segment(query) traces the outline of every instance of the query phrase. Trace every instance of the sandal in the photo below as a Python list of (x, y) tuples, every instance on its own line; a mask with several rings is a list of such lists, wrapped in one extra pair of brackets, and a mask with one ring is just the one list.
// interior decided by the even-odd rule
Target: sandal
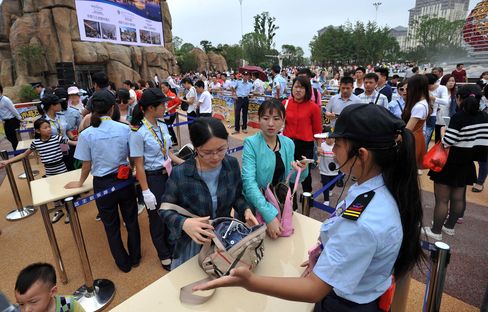
[(472, 188), (472, 192), (477, 193), (479, 193), (483, 191), (484, 187), (483, 185), (475, 184), (474, 185)]

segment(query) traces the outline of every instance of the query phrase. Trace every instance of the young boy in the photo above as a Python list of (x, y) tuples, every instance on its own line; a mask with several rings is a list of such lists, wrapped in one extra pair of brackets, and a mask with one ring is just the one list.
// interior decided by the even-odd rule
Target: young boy
[(65, 296), (57, 295), (56, 274), (52, 265), (45, 263), (36, 263), (30, 265), (22, 270), (19, 274), (15, 286), (15, 296), (21, 311), (38, 312), (85, 312), (82, 306), (71, 296)]
[[(334, 160), (334, 154), (332, 150), (334, 146), (334, 140), (328, 137), (321, 144), (322, 151), (320, 155), (321, 157), (319, 166), (321, 178), (321, 182), (324, 187), (327, 184), (332, 180), (338, 175), (338, 170), (332, 170), (329, 168), (329, 164), (334, 163), (336, 168), (340, 167)], [(324, 199), (324, 204), (329, 206), (329, 192), (331, 192), (335, 185), (335, 183), (333, 183), (328, 190), (323, 191)]]

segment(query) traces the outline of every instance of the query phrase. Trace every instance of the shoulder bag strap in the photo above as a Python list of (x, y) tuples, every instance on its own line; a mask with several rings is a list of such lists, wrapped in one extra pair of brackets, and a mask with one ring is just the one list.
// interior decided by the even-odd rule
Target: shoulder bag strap
[(193, 287), (210, 281), (214, 279), (212, 276), (208, 276), (208, 277), (187, 285), (181, 288), (180, 289), (180, 302), (189, 304), (196, 305), (202, 304), (206, 302), (215, 294), (215, 290), (212, 290), (212, 292), (206, 296), (202, 295), (197, 295), (192, 291)]
[[(301, 169), (296, 172), (296, 176), (294, 184), (294, 187), (292, 193), (292, 197), (295, 194), (299, 183), (299, 181), (301, 174), (302, 170)], [(286, 182), (288, 185), (291, 178), (292, 173), (293, 175), (294, 170), (292, 170), (288, 175), (286, 181)]]
[(378, 91), (377, 90), (378, 94), (374, 103), (376, 106), (378, 101), (379, 100), (381, 93)]
[(400, 108), (400, 109), (403, 114), (403, 109), (402, 108), (399, 100), (396, 100), (397, 103), (399, 108)]

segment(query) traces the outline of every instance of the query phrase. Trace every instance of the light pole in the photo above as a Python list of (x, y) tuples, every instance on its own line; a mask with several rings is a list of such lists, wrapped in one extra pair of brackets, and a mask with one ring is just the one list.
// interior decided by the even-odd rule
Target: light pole
[(378, 11), (380, 5), (381, 7), (382, 3), (380, 2), (374, 2), (373, 5), (375, 8), (376, 13), (375, 18), (375, 23), (377, 23)]
[(239, 0), (240, 6), (240, 10), (241, 26), (241, 39), (243, 36), (243, 17), (242, 4), (243, 0)]

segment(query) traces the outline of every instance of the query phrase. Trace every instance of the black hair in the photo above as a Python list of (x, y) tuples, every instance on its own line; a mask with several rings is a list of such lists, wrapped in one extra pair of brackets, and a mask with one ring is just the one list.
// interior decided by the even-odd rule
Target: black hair
[[(423, 214), (420, 189), (418, 178), (415, 150), (415, 139), (412, 132), (408, 129), (404, 128), (401, 134), (402, 139), (398, 141), (395, 146), (388, 148), (366, 148), (371, 153), (375, 163), (381, 168), (385, 185), (395, 200), (398, 206), (403, 232), (403, 238), (399, 253), (394, 265), (393, 273), (396, 279), (403, 276), (412, 269), (414, 265), (424, 258), (424, 254), (421, 248), (420, 239)], [(353, 157), (364, 144), (358, 141), (348, 140), (350, 143), (349, 157)]]
[(192, 125), (190, 129), (190, 138), (191, 142), (195, 148), (200, 147), (209, 141), (213, 137), (219, 138), (224, 140), (228, 140), (228, 133), (223, 123), (218, 119), (211, 117), (202, 117), (197, 119)]
[[(132, 112), (131, 124), (133, 125), (137, 125), (141, 124), (141, 123), (144, 118), (144, 112), (151, 106), (155, 108), (165, 102), (161, 102), (153, 101), (151, 103), (147, 103), (147, 101), (142, 101), (140, 100), (136, 106), (134, 108)], [(145, 89), (142, 93), (150, 92), (154, 94), (154, 91), (151, 89)]]
[(3, 87), (0, 83), (0, 93), (3, 93)]
[[(34, 125), (34, 130), (39, 130), (43, 123), (47, 123), (50, 124), (47, 120), (43, 118), (40, 118), (35, 121), (33, 127)], [(41, 137), (40, 133), (39, 133), (35, 131), (34, 134), (34, 138), (36, 139), (40, 139)]]
[(364, 75), (366, 73), (366, 69), (363, 67), (357, 67), (355, 71), (353, 72), (362, 71)]
[(181, 82), (183, 84), (187, 83), (193, 86), (193, 83), (191, 79), (187, 77), (186, 77), (182, 79)]
[(123, 84), (127, 85), (131, 88), (135, 85), (131, 82), (133, 81), (128, 80), (124, 80), (126, 81), (123, 81)]
[(56, 274), (54, 269), (52, 265), (47, 263), (35, 263), (30, 265), (25, 268), (18, 274), (17, 279), (15, 285), (15, 290), (21, 295), (26, 293), (30, 288), (34, 284), (38, 281), (40, 281), (52, 287), (56, 285)]
[(312, 78), (312, 73), (309, 68), (301, 68), (298, 73), (298, 75), (305, 75), (309, 77), (310, 78)]
[[(447, 83), (450, 79), (452, 76), (455, 80), (455, 77), (451, 74), (447, 74), (443, 76), (441, 80), (440, 85), (443, 85), (447, 87)], [(456, 89), (457, 89), (456, 85), (456, 81), (455, 81), (453, 87), (450, 91), (449, 89), (447, 90), (451, 93), (450, 96), (455, 98), (456, 96)]]
[(392, 79), (398, 79), (401, 77), (397, 74), (394, 74), (392, 77)]
[(465, 64), (461, 63), (458, 63), (457, 65), (456, 63), (456, 68)]
[[(428, 85), (428, 78), (424, 75), (417, 74), (407, 79), (408, 87), (407, 97), (406, 101), (405, 106), (401, 117), (407, 124), (411, 116), (411, 111), (414, 105), (419, 102), (423, 98), (429, 103), (430, 99)], [(431, 105), (429, 104), (429, 112), (427, 113), (428, 117), (432, 111)]]
[(412, 68), (412, 72), (415, 73), (417, 73), (419, 69), (419, 68), (420, 67), (416, 66)]
[(457, 91), (457, 95), (462, 101), (460, 104), (460, 109), (469, 114), (474, 115), (478, 113), (480, 108), (480, 101), (483, 95), (481, 88), (477, 85), (461, 85)]
[(353, 85), (354, 83), (354, 79), (352, 77), (348, 76), (345, 76), (340, 79), (340, 85), (343, 84), (349, 84)]
[(286, 111), (284, 106), (280, 100), (272, 98), (274, 99), (269, 99), (264, 101), (259, 107), (258, 111), (258, 115), (259, 119), (263, 117), (265, 113), (270, 112), (272, 113), (276, 111), (284, 121), (286, 116)]
[(148, 80), (147, 83), (148, 87), (151, 88), (155, 88), (155, 84), (152, 80)]
[(433, 85), (437, 83), (438, 77), (431, 73), (425, 74), (426, 78), (427, 76), (428, 83), (429, 85)]
[(195, 84), (195, 87), (202, 88), (206, 87), (205, 86), (204, 82), (202, 80), (198, 80)]
[(389, 75), (389, 71), (388, 68), (384, 67), (375, 67), (374, 71), (376, 72), (374, 73), (379, 73), (380, 75), (386, 77), (387, 79)]
[(281, 68), (278, 64), (274, 64), (271, 68), (272, 71), (278, 74), (279, 73), (281, 72)]
[(433, 68), (432, 69), (432, 73), (434, 71), (438, 71), (443, 73), (443, 71), (444, 71), (442, 67), (435, 67)]
[[(293, 81), (292, 88), (293, 90), (294, 85), (298, 82), (301, 86), (305, 88), (305, 102), (310, 100), (312, 95), (312, 89), (310, 81), (310, 79), (306, 77), (301, 76), (297, 76)], [(292, 95), (293, 97), (293, 93), (292, 91)]]
[(252, 72), (251, 75), (252, 77), (259, 78), (259, 73), (257, 72)]
[(402, 87), (406, 84), (406, 81), (401, 81), (403, 82), (399, 82), (397, 85), (397, 89), (401, 88)]
[(99, 88), (105, 88), (109, 86), (109, 81), (107, 76), (102, 72), (96, 72), (98, 73), (94, 73), (92, 77), (92, 81), (97, 84)]
[(161, 81), (161, 85), (163, 85), (171, 89), (171, 88), (168, 82), (167, 81), (163, 81), (162, 83)]
[[(107, 101), (103, 101), (92, 100), (92, 110), (93, 110), (91, 114), (90, 125), (96, 128), (99, 127), (102, 121), (100, 117), (101, 116), (105, 115), (109, 112), (112, 107), (118, 107), (112, 103), (110, 103)], [(120, 117), (120, 111), (119, 113), (119, 119)], [(106, 91), (109, 92), (111, 91)]]
[(114, 91), (117, 90), (115, 83), (113, 81), (109, 81), (109, 85), (110, 89)]
[(368, 79), (372, 79), (376, 81), (374, 82), (378, 82), (379, 78), (377, 74), (375, 73), (369, 73), (364, 76), (364, 80)]

